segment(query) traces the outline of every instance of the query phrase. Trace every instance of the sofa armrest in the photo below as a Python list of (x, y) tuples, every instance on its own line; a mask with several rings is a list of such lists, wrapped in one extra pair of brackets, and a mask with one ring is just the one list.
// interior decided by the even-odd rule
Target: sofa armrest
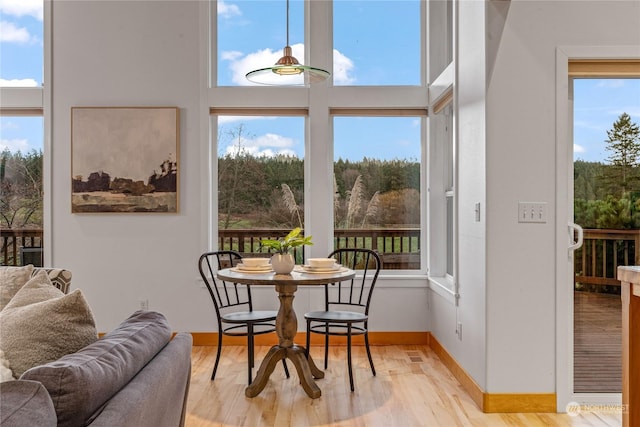
[(84, 424), (98, 410), (122, 388), (162, 350), (170, 340), (172, 333), (165, 316), (160, 313), (148, 311), (137, 311), (105, 336), (75, 353), (64, 356), (56, 361), (31, 368), (24, 373), (21, 378), (41, 382), (50, 394), (57, 414), (59, 427), (73, 427)]
[(35, 426), (44, 427), (55, 427), (57, 424), (57, 416), (51, 399), (46, 389), (41, 383), (34, 381), (8, 381), (0, 383), (0, 424), (4, 427), (31, 427)]
[(179, 333), (124, 387), (97, 412), (88, 425), (92, 427), (111, 427), (116, 426), (125, 427), (154, 426), (179, 427), (184, 426), (188, 393), (190, 383), (191, 365), (192, 335), (185, 333)]

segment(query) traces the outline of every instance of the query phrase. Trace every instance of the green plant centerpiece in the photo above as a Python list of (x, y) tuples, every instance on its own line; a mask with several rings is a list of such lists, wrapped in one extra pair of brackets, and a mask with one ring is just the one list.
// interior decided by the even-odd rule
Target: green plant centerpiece
[(272, 267), (276, 274), (289, 274), (293, 269), (295, 265), (295, 261), (292, 254), (290, 253), (291, 249), (306, 245), (313, 245), (311, 240), (313, 236), (299, 236), (302, 231), (300, 227), (296, 227), (287, 234), (284, 238), (278, 239), (261, 239), (261, 247), (270, 249), (275, 252), (271, 259)]

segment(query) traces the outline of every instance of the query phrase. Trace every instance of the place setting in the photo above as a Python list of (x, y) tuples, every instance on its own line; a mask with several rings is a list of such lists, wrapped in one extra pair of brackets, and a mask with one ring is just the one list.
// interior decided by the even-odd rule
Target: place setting
[(321, 274), (340, 272), (347, 271), (347, 269), (340, 264), (336, 262), (335, 258), (310, 258), (307, 260), (307, 264), (300, 265), (296, 265), (294, 270), (302, 273)]
[(264, 273), (268, 273), (273, 271), (272, 267), (268, 258), (243, 258), (241, 263), (239, 263), (234, 267), (230, 270), (243, 273), (252, 273), (257, 274)]

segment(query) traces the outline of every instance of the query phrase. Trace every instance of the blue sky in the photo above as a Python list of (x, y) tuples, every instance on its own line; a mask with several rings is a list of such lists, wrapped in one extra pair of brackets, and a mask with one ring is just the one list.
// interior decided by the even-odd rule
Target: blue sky
[(574, 84), (574, 159), (605, 162), (605, 160), (611, 153), (605, 150), (608, 130), (612, 129), (614, 123), (623, 112), (629, 114), (633, 122), (640, 125), (640, 79), (575, 79)]
[[(358, 0), (339, 0), (334, 3), (334, 67), (332, 72), (335, 85), (410, 85), (419, 83), (418, 1)], [(282, 0), (228, 0), (219, 2), (219, 57), (218, 84), (223, 85), (250, 85), (244, 77), (247, 71), (274, 64), (282, 54), (286, 39), (286, 2)], [(575, 82), (574, 138), (575, 158), (590, 161), (603, 161), (608, 154), (604, 149), (607, 131), (622, 112), (627, 112), (635, 123), (640, 124), (640, 79), (630, 80), (611, 79), (607, 80), (579, 80)], [(43, 53), (42, 26), (42, 0), (0, 0), (0, 86), (38, 86), (42, 85)], [(401, 158), (419, 159), (419, 121), (414, 118), (339, 118), (334, 122), (335, 156), (357, 160), (364, 156), (385, 159)], [(251, 153), (269, 155), (280, 153), (304, 156), (304, 122), (302, 118), (270, 118), (226, 117), (219, 120), (223, 133), (229, 130), (236, 131), (241, 122), (246, 136), (242, 143)], [(0, 122), (0, 149), (21, 150), (42, 149), (42, 118), (20, 117), (1, 117)], [(304, 63), (303, 28), (303, 0), (290, 0), (289, 41), (295, 57)], [(403, 67), (385, 66), (398, 56), (403, 58)], [(220, 155), (226, 152), (225, 142), (221, 140)], [(388, 150), (389, 145), (403, 149)]]

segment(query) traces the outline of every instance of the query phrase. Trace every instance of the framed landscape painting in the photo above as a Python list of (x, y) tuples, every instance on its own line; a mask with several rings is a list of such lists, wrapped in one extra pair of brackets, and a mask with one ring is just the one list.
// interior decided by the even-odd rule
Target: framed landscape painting
[(72, 194), (72, 213), (91, 213), (108, 212), (129, 213), (152, 212), (177, 213), (179, 204), (179, 109), (175, 107), (71, 107)]

